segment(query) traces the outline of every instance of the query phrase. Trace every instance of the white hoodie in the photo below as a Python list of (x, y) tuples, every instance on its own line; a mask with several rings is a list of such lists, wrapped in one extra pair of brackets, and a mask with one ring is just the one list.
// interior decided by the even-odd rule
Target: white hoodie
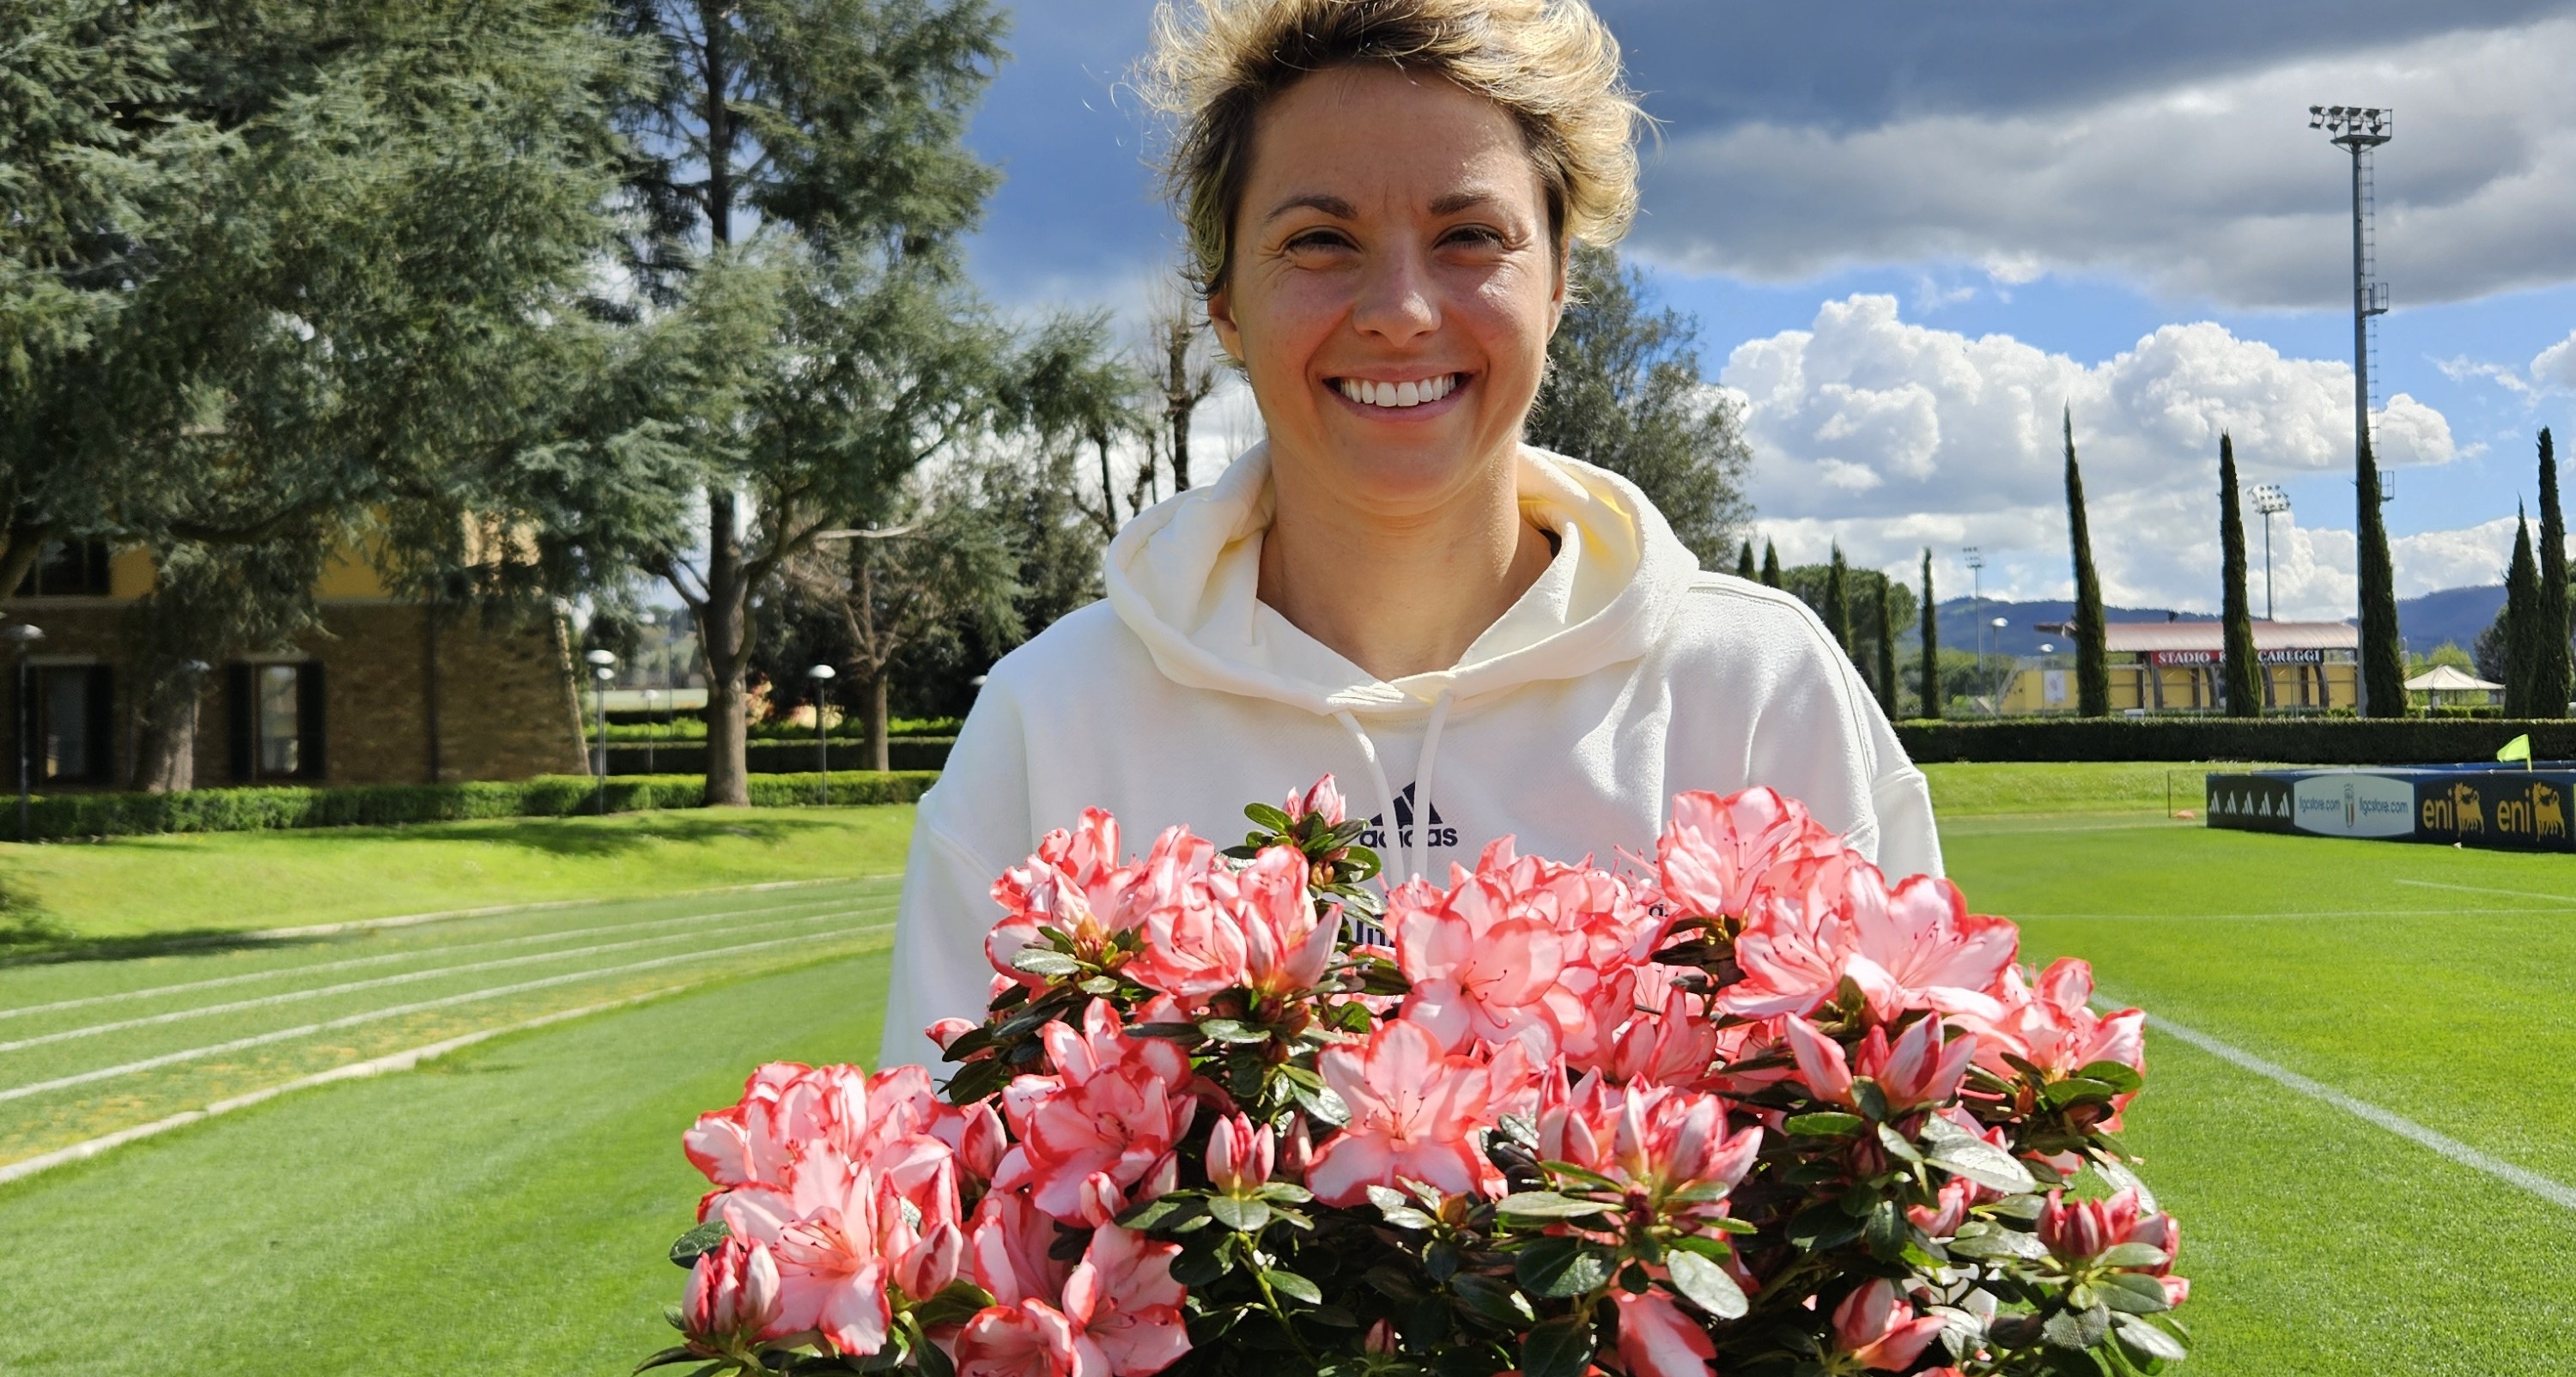
[[(1730, 576), (1705, 573), (1635, 486), (1604, 470), (1525, 446), (1517, 483), (1523, 513), (1558, 539), (1545, 574), (1447, 670), (1382, 682), (1297, 629), (1256, 597), (1260, 545), (1273, 513), (1267, 454), (1256, 446), (1218, 479), (1144, 511), (1115, 538), (1105, 560), (1107, 599), (1067, 616), (995, 665), (937, 784), (920, 802), (899, 917), (881, 1065), (939, 1061), (922, 1028), (940, 1017), (981, 1018), (992, 973), (981, 944), (998, 911), (988, 895), (995, 878), (1091, 805), (1111, 810), (1136, 853), (1176, 822), (1225, 846), (1242, 839), (1244, 804), (1276, 801), (1327, 773), (1336, 775), (1354, 815), (1370, 815), (1389, 886), (1415, 874), (1442, 881), (1496, 837), (1513, 834), (1521, 851), (1568, 860), (1651, 849), (1672, 793), (1769, 785), (1798, 800), (1892, 874), (1941, 873), (1928, 789), (1849, 661), (1796, 597)], [(1381, 835), (1390, 811), (1399, 836)]]

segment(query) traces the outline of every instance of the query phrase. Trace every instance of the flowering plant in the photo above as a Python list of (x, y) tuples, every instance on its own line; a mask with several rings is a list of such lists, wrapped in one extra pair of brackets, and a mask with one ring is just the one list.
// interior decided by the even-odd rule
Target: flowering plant
[(2150, 1373), (2184, 1357), (2177, 1224), (2155, 1207), (2116, 1132), (2144, 1065), (2139, 1011), (2096, 1015), (2084, 962), (2022, 969), (2011, 923), (1969, 913), (1951, 883), (1920, 876), (1893, 883), (1793, 802), (1766, 789), (1678, 796), (1656, 848), (1621, 871), (1517, 855), (1505, 838), (1443, 888), (1419, 879), (1376, 894), (1376, 865), (1328, 778), (1277, 808), (1255, 804), (1245, 844), (1224, 851), (1178, 827), (1126, 858), (1115, 819), (1094, 809), (996, 882), (990, 1012), (930, 1029), (953, 1071), (941, 1090), (923, 1068), (760, 1067), (737, 1105), (701, 1117), (685, 1147), (714, 1185), (672, 1258), (691, 1269), (677, 1345), (647, 1360), (735, 1373), (917, 1370), (931, 1377), (1146, 1377), (1157, 1372), (1469, 1377)]

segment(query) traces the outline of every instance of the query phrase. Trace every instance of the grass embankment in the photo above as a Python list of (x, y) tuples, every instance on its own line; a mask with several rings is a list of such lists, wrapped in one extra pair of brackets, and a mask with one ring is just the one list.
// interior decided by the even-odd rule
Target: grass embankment
[(0, 884), (8, 907), (0, 916), (0, 952), (55, 949), (553, 900), (640, 897), (750, 883), (894, 873), (902, 869), (913, 809), (899, 805), (857, 808), (727, 809), (554, 819), (514, 818), (397, 827), (163, 835), (37, 845), (0, 844)]
[[(2048, 815), (2124, 813), (2164, 814), (2168, 809), (2199, 809), (2207, 765), (2147, 762), (2088, 762), (2080, 763), (1941, 763), (1920, 766), (1929, 781), (1936, 814), (1943, 818), (2002, 815)], [(2229, 769), (2254, 768), (2232, 764)]]

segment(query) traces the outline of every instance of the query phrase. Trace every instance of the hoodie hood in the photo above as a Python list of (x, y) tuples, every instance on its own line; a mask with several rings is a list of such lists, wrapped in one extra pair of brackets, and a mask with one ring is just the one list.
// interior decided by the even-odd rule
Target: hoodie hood
[(1481, 698), (1533, 682), (1575, 678), (1647, 653), (1687, 593), (1698, 562), (1634, 485), (1608, 471), (1525, 445), (1518, 452), (1517, 490), (1522, 513), (1557, 537), (1558, 549), (1543, 575), (1446, 670), (1381, 681), (1301, 631), (1257, 598), (1259, 554), (1274, 511), (1266, 442), (1240, 456), (1212, 485), (1180, 494), (1137, 516), (1112, 542), (1104, 562), (1108, 601), (1120, 619), (1145, 644), (1161, 674), (1179, 685), (1263, 698), (1323, 715), (1403, 716), (1439, 701)]

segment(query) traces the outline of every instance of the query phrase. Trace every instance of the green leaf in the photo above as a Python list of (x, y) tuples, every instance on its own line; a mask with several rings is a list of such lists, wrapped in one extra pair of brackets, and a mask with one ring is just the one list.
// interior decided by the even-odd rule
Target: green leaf
[(1677, 1248), (1667, 1256), (1668, 1282), (1676, 1293), (1713, 1317), (1721, 1319), (1739, 1319), (1747, 1312), (1748, 1302), (1739, 1285), (1720, 1264), (1693, 1251), (1685, 1251)]
[(1293, 1183), (1282, 1181), (1270, 1181), (1259, 1187), (1257, 1194), (1263, 1199), (1276, 1203), (1299, 1204), (1310, 1202), (1313, 1198), (1311, 1191)]
[(1206, 1286), (1216, 1281), (1231, 1270), (1232, 1264), (1227, 1249), (1216, 1246), (1201, 1247), (1185, 1244), (1181, 1252), (1170, 1261), (1168, 1268), (1171, 1277), (1185, 1286), (1194, 1288)]
[(935, 1329), (951, 1324), (960, 1324), (995, 1302), (992, 1296), (971, 1282), (958, 1280), (929, 1298), (911, 1306), (906, 1313), (915, 1324), (924, 1329)]
[(1519, 1250), (1515, 1273), (1521, 1286), (1536, 1297), (1565, 1298), (1586, 1294), (1608, 1284), (1617, 1257), (1607, 1249), (1583, 1239), (1568, 1237), (1545, 1237), (1533, 1241)]
[(2115, 1093), (2112, 1086), (2104, 1082), (2080, 1077), (2056, 1081), (2046, 1085), (2042, 1097), (2050, 1107), (2061, 1107), (2083, 1099), (2108, 1099)]
[(1084, 969), (1083, 963), (1068, 955), (1042, 947), (1029, 947), (1014, 955), (1012, 963), (1015, 969), (1051, 979), (1066, 977), (1078, 974)]
[[(1979, 1137), (1973, 1137), (1936, 1116), (1925, 1121), (1926, 1159), (1937, 1167), (1987, 1188), (2010, 1194), (2020, 1194), (2033, 1190), (2037, 1183), (2028, 1168), (2011, 1154)], [(1933, 1124), (1948, 1129), (1948, 1134), (1936, 1134)]]
[(1606, 1207), (1600, 1203), (1572, 1198), (1552, 1191), (1531, 1191), (1510, 1194), (1496, 1204), (1497, 1213), (1516, 1217), (1556, 1219), (1575, 1218), (1602, 1213)]
[(2027, 1261), (2047, 1257), (2048, 1251), (2031, 1233), (1988, 1227), (1975, 1233), (1965, 1229), (1945, 1246), (1948, 1253), (1974, 1259), (2020, 1258)]
[(1865, 1216), (1857, 1217), (1844, 1210), (1838, 1199), (1816, 1202), (1799, 1211), (1786, 1225), (1786, 1237), (1793, 1246), (1812, 1252), (1839, 1246), (1859, 1236), (1864, 1226)]
[(1274, 1291), (1309, 1305), (1321, 1304), (1322, 1299), (1320, 1288), (1311, 1280), (1296, 1273), (1273, 1269), (1264, 1269), (1262, 1275)]
[(1523, 1342), (1520, 1369), (1524, 1377), (1583, 1377), (1593, 1352), (1593, 1334), (1588, 1314), (1552, 1319), (1533, 1326)]
[(639, 1373), (652, 1368), (690, 1360), (699, 1356), (685, 1345), (676, 1345), (656, 1352), (635, 1367), (632, 1371)]
[(729, 1235), (724, 1219), (718, 1218), (699, 1224), (682, 1235), (672, 1246), (669, 1252), (670, 1261), (684, 1268), (693, 1268), (698, 1258), (706, 1253), (715, 1251)]
[(1247, 1045), (1270, 1041), (1270, 1033), (1265, 1030), (1254, 1029), (1237, 1020), (1222, 1018), (1211, 1018), (1200, 1021), (1197, 1026), (1200, 1032), (1211, 1039), (1232, 1044)]
[(2108, 1060), (2099, 1060), (2087, 1064), (2077, 1071), (2076, 1076), (2110, 1085), (2116, 1093), (2132, 1093), (2141, 1088), (2144, 1079), (2137, 1071), (2124, 1063)]
[[(1546, 1160), (1538, 1163), (1542, 1169), (1553, 1175), (1570, 1179), (1583, 1185), (1599, 1189), (1616, 1191), (1624, 1189), (1618, 1181), (1569, 1162)], [(1693, 1189), (1713, 1184), (1717, 1186), (1720, 1194), (1725, 1190), (1724, 1183), (1704, 1183), (1697, 1184)], [(1680, 1194), (1672, 1198), (1680, 1199)]]
[(2042, 1341), (2053, 1347), (2072, 1349), (2089, 1349), (2099, 1343), (2105, 1335), (2109, 1326), (2109, 1310), (2097, 1305), (2081, 1310), (2062, 1311), (2049, 1317), (2042, 1326)]
[(1866, 1122), (1859, 1116), (1845, 1112), (1823, 1111), (1789, 1116), (1782, 1125), (1786, 1132), (1795, 1136), (1847, 1136), (1858, 1131)]
[(2171, 1308), (2162, 1286), (2154, 1276), (2139, 1273), (2121, 1272), (2099, 1278), (2098, 1283), (2104, 1303), (2114, 1310), (2130, 1314), (2148, 1314), (2161, 1313)]
[(1208, 1213), (1220, 1224), (1239, 1233), (1257, 1233), (1271, 1222), (1273, 1212), (1269, 1205), (1258, 1199), (1219, 1195), (1209, 1198), (1206, 1206)]
[(2178, 1339), (2164, 1328), (2150, 1321), (2130, 1315), (2118, 1316), (2116, 1336), (2121, 1346), (2136, 1361), (2180, 1362), (2188, 1357), (2187, 1349)]
[(1206, 1208), (1205, 1200), (1194, 1193), (1172, 1192), (1139, 1204), (1122, 1213), (1116, 1221), (1120, 1227), (1142, 1232), (1170, 1228), (1182, 1221), (1200, 1213)]
[(1918, 1149), (1891, 1125), (1881, 1123), (1876, 1126), (1876, 1136), (1881, 1145), (1893, 1156), (1900, 1160), (1908, 1162), (1920, 1162), (1924, 1159)]
[(1462, 1273), (1450, 1278), (1448, 1290), (1471, 1310), (1495, 1323), (1515, 1330), (1535, 1320), (1535, 1313), (1525, 1298), (1509, 1284), (1497, 1278), (1475, 1273)]
[(945, 1351), (936, 1344), (925, 1340), (909, 1344), (911, 1358), (918, 1364), (922, 1377), (956, 1377), (956, 1367)]
[(2124, 1242), (2105, 1249), (2093, 1259), (2096, 1265), (2117, 1268), (2152, 1268), (2164, 1265), (2169, 1261), (2168, 1255), (2162, 1250), (2146, 1243)]
[(1278, 807), (1263, 803), (1253, 803), (1245, 807), (1244, 814), (1249, 820), (1272, 834), (1290, 832), (1294, 825), (1289, 815)]

